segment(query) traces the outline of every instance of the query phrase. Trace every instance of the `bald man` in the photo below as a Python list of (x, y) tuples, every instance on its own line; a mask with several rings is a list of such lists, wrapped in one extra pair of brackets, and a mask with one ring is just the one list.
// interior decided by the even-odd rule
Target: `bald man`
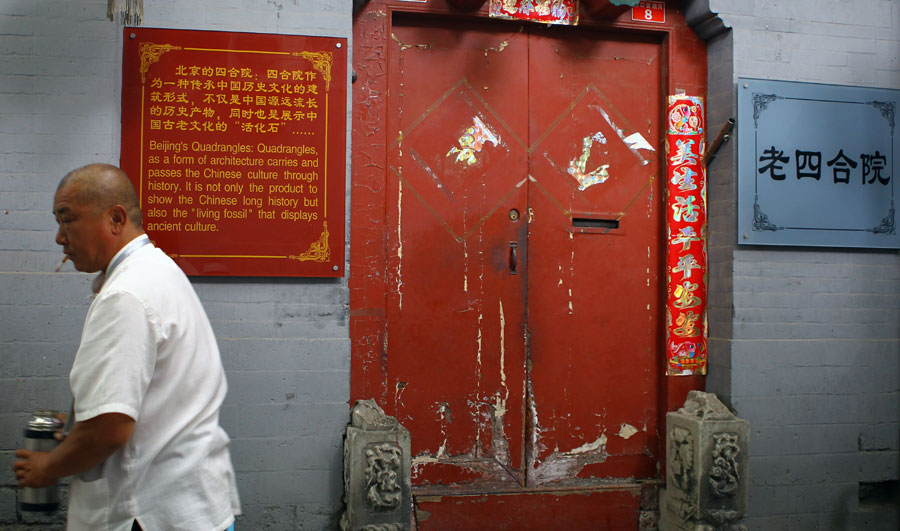
[(167, 255), (152, 245), (142, 229), (139, 201), (132, 183), (121, 170), (111, 165), (93, 164), (72, 171), (62, 179), (55, 194), (53, 210), (59, 226), (56, 241), (79, 272), (100, 272), (93, 288), (96, 294), (88, 312), (69, 379), (74, 398), (74, 428), (52, 452), (17, 451), (14, 467), (20, 487), (44, 487), (63, 477), (73, 476), (69, 495), (68, 524), (69, 531), (192, 530), (228, 530), (240, 508), (228, 446), (229, 440), (217, 421), (227, 387), (218, 347), (207, 316), (187, 277)]

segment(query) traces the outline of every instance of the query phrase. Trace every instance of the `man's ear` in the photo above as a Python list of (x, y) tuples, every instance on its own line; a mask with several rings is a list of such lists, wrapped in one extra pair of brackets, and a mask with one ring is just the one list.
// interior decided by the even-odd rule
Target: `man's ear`
[(113, 233), (118, 235), (122, 232), (128, 223), (128, 219), (127, 212), (122, 205), (115, 205), (109, 211), (111, 226)]

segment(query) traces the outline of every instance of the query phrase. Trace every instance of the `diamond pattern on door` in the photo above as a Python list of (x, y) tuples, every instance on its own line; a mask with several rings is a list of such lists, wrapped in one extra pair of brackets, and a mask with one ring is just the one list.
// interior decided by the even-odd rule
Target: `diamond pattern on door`
[[(654, 150), (618, 111), (614, 104), (592, 83), (579, 92), (571, 106), (559, 115), (529, 149), (532, 167), (538, 168), (535, 172), (555, 181), (559, 178), (563, 193), (552, 199), (560, 205), (570, 201), (572, 211), (600, 211), (621, 216), (653, 175), (640, 169), (649, 165), (654, 158)], [(584, 154), (586, 159), (588, 173), (604, 166), (605, 177), (602, 182), (580, 186), (577, 164)], [(543, 142), (549, 136), (564, 138), (570, 141), (563, 143)]]
[[(396, 143), (403, 165), (403, 171), (392, 168), (416, 196), (457, 240), (468, 239), (511, 191), (512, 187), (523, 184), (505, 179), (482, 183), (485, 176), (504, 174), (504, 169), (526, 161), (526, 153), (506, 125), (478, 95), (466, 79), (461, 79), (404, 132)], [(471, 204), (461, 189), (476, 183), (483, 184), (483, 193), (478, 194), (478, 201), (486, 207), (485, 211)]]

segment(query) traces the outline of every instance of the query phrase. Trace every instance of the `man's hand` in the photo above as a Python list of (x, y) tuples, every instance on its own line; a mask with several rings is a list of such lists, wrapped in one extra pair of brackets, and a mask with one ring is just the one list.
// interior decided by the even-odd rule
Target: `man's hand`
[(68, 413), (56, 412), (55, 416), (60, 422), (60, 428), (54, 434), (54, 439), (58, 441), (63, 441), (67, 434), (63, 431), (66, 427), (66, 425), (68, 418)]
[(47, 474), (47, 463), (49, 452), (37, 452), (24, 449), (20, 449), (15, 452), (15, 456), (22, 459), (14, 462), (14, 467), (19, 488), (26, 487), (40, 488), (50, 486), (58, 479)]
[(128, 443), (136, 421), (129, 416), (119, 413), (106, 413), (81, 422), (76, 422), (71, 433), (55, 448), (49, 452), (36, 452), (23, 449), (17, 450), (15, 455), (22, 459), (14, 462), (14, 468), (20, 487), (40, 487), (49, 486), (57, 479), (85, 471), (99, 464)]

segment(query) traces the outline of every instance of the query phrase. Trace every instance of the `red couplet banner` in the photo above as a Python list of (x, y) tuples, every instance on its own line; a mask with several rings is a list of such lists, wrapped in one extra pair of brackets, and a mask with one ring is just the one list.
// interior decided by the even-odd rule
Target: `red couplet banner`
[(156, 245), (172, 256), (188, 275), (343, 277), (344, 261), (347, 40), (339, 38), (142, 28), (124, 28), (121, 166), (137, 186), (144, 215), (144, 228)]
[(489, 13), (490, 17), (514, 20), (523, 20), (540, 23), (568, 25), (577, 25), (579, 12), (578, 0), (548, 0), (541, 2), (535, 2), (531, 0), (490, 0)]
[(667, 174), (666, 190), (667, 194), (666, 222), (667, 230), (667, 271), (666, 345), (669, 375), (707, 374), (707, 228), (706, 171), (703, 161), (705, 146), (705, 121), (702, 98), (678, 95), (668, 98), (666, 136)]

